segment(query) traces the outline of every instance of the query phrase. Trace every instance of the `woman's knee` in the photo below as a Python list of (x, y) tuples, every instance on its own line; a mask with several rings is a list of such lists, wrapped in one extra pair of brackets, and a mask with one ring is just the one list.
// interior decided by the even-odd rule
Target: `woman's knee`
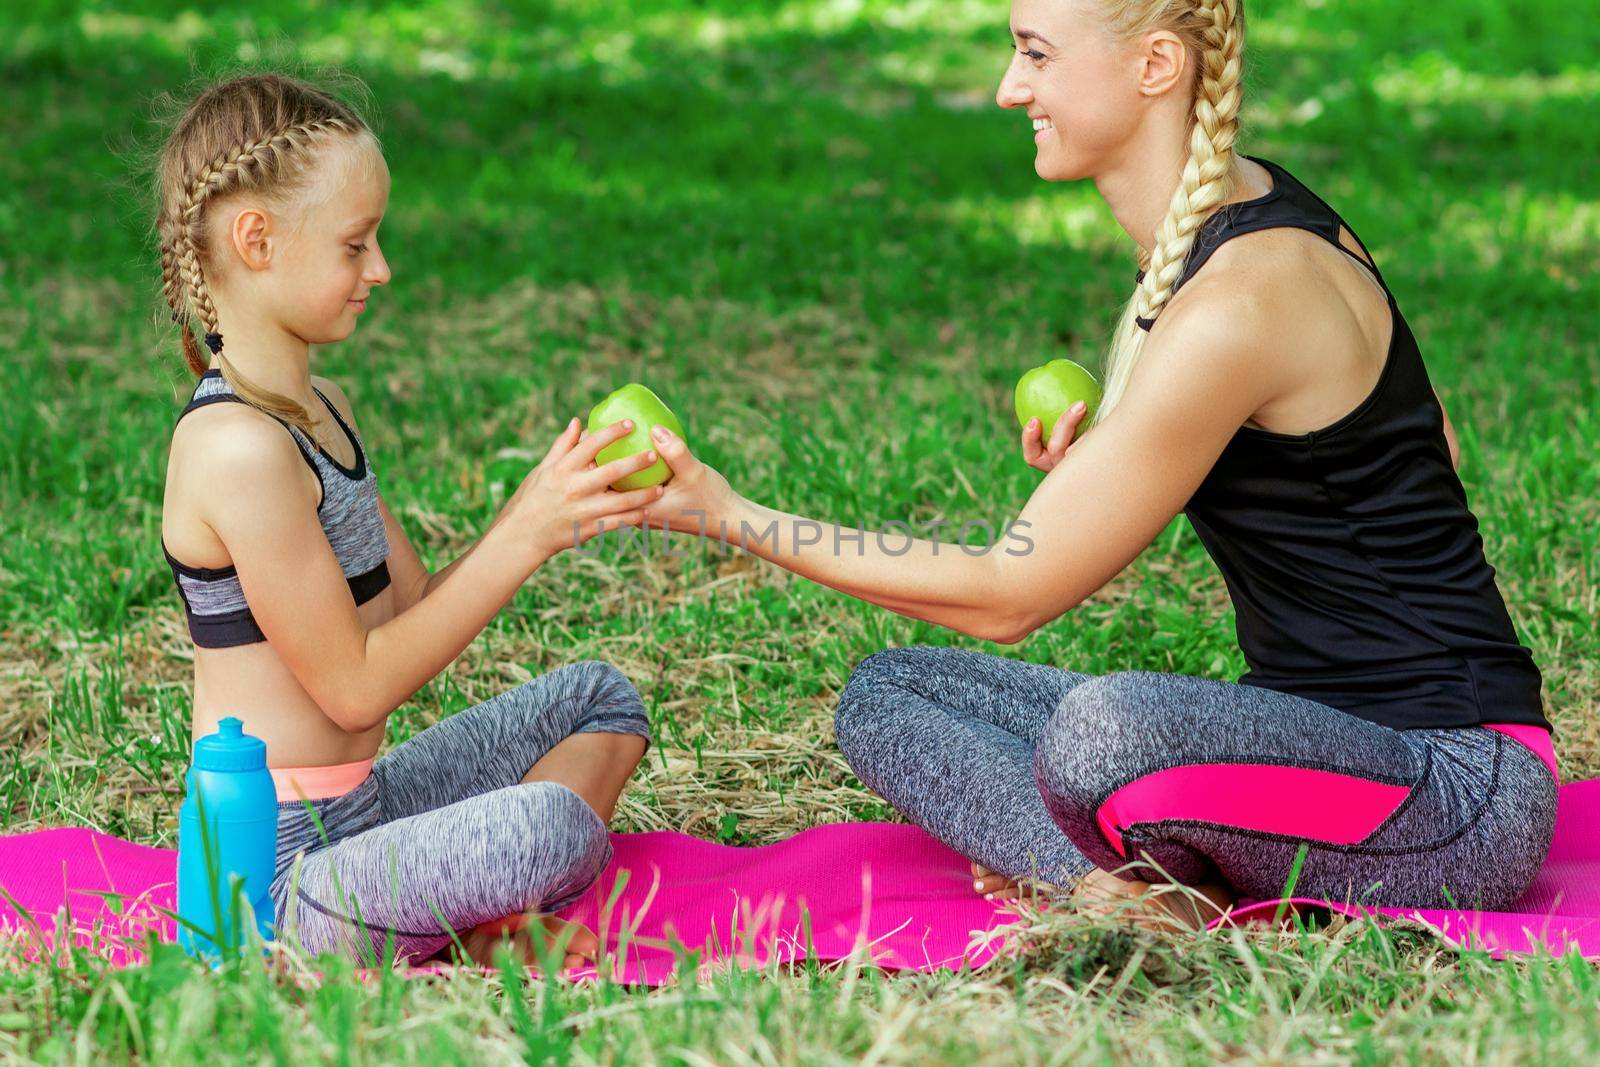
[(839, 698), (835, 716), (835, 735), (838, 745), (853, 764), (852, 754), (877, 733), (877, 729), (903, 710), (894, 692), (900, 680), (933, 650), (920, 646), (883, 649), (868, 656), (856, 666)]
[(1151, 711), (1141, 679), (1144, 672), (1121, 672), (1089, 678), (1067, 692), (1040, 737), (1035, 756), (1036, 777), (1047, 798), (1061, 804), (1098, 807), (1111, 792), (1142, 771), (1147, 758)]

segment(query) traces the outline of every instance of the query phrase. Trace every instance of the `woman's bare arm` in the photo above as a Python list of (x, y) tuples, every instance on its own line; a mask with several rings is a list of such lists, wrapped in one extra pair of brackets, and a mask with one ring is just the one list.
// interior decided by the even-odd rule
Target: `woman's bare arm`
[[(724, 523), (731, 541), (804, 577), (898, 612), (979, 637), (1011, 644), (1076, 606), (1127, 566), (1183, 508), (1241, 424), (1280, 389), (1291, 371), (1277, 355), (1275, 320), (1251, 295), (1216, 292), (1210, 300), (1171, 307), (1150, 337), (1137, 372), (1121, 404), (1044, 478), (1016, 520), (1026, 545), (1007, 538), (982, 556), (929, 540), (891, 539), (888, 551), (871, 532), (859, 539), (853, 530), (764, 508), (726, 491), (726, 483), (693, 458), (679, 439), (656, 442), (676, 476), (662, 502), (649, 508), (651, 520), (685, 531)], [(704, 512), (705, 519), (685, 517), (688, 512)]]
[(1460, 454), (1459, 445), (1455, 430), (1442, 401), (1435, 389), (1434, 396), (1439, 405), (1443, 423), (1443, 430), (1453, 468), (1459, 471), (1459, 460)]

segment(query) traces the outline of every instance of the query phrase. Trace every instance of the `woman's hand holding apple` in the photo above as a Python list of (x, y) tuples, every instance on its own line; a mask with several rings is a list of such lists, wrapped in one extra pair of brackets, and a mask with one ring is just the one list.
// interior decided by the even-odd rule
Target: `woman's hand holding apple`
[(715, 537), (722, 535), (723, 525), (731, 520), (739, 498), (722, 475), (693, 455), (682, 438), (662, 425), (651, 429), (651, 440), (672, 473), (661, 498), (648, 506), (644, 522), (646, 526)]
[[(1068, 359), (1056, 358), (1029, 370), (1019, 379), (1014, 392), (1015, 410), (1022, 433), (1023, 455), (1029, 465), (1047, 473), (1059, 463), (1077, 436), (1080, 424), (1093, 417), (1103, 397), (1098, 380), (1086, 368)], [(1048, 432), (1048, 441), (1040, 440)]]
[(1061, 461), (1076, 438), (1077, 430), (1088, 414), (1086, 405), (1080, 401), (1069, 408), (1058, 418), (1047, 443), (1040, 438), (1043, 431), (1041, 420), (1036, 416), (1029, 418), (1022, 428), (1021, 439), (1024, 458), (1029, 465), (1045, 472), (1052, 470)]

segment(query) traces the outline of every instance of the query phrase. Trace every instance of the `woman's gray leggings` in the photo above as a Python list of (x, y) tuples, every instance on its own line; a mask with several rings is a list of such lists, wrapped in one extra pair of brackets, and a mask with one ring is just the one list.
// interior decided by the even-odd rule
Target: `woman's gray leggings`
[(479, 923), (525, 912), (559, 910), (579, 897), (612, 858), (607, 827), (583, 799), (566, 787), (552, 782), (521, 783), (522, 776), (555, 745), (572, 735), (598, 732), (649, 736), (648, 719), (637, 691), (614, 666), (587, 660), (558, 669), (444, 720), (398, 746), (375, 763), (372, 775), (353, 791), (331, 799), (280, 803), (277, 872), (272, 888), (279, 930), (292, 933), (311, 952), (336, 951), (368, 964), (391, 958), (427, 958)]
[(1398, 731), (1302, 698), (1249, 685), (1136, 670), (1096, 677), (964, 650), (912, 646), (878, 653), (858, 665), (841, 697), (835, 725), (839, 746), (862, 781), (936, 838), (996, 873), (1067, 886), (1095, 867), (1143, 880), (1226, 881), (1241, 896), (1270, 900), (1283, 892), (1300, 848), (1307, 849), (1294, 891), (1300, 895), (1381, 906), (1502, 908), (1520, 896), (1537, 873), (1553, 835), (1557, 788), (1551, 769), (1526, 746), (1497, 731), (1478, 727)]

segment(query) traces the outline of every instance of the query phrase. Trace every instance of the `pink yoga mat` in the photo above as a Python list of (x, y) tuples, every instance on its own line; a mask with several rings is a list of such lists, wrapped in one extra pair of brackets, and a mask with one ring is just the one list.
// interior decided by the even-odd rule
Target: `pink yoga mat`
[[(1322, 905), (1348, 915), (1376, 914), (1423, 922), (1453, 942), (1479, 947), (1498, 957), (1544, 949), (1559, 955), (1573, 950), (1588, 958), (1600, 958), (1600, 778), (1561, 786), (1554, 838), (1545, 864), (1524, 896), (1507, 912), (1388, 908), (1366, 909), (1358, 906), (1297, 898), (1295, 902)], [(1234, 922), (1270, 917), (1280, 903), (1272, 900), (1237, 909), (1230, 916)]]
[[(999, 939), (985, 936), (1015, 917), (973, 894), (967, 861), (913, 826), (868, 823), (823, 825), (766, 847), (734, 848), (668, 832), (612, 835), (616, 857), (583, 899), (560, 914), (594, 929), (613, 958), (611, 973), (620, 981), (655, 984), (670, 976), (680, 947), (699, 952), (702, 965), (727, 960), (753, 964), (843, 960), (857, 952), (885, 969), (954, 969), (986, 963), (999, 949)], [(146, 930), (170, 941), (176, 926), (160, 913), (174, 906), (175, 852), (132, 843), (84, 829), (61, 828), (0, 839), (0, 884), (52, 944), (55, 914), (66, 905), (75, 942), (118, 964), (137, 962)], [(29, 930), (14, 907), (0, 903), (0, 929)]]
[[(622, 981), (658, 983), (671, 972), (677, 944), (700, 952), (702, 963), (733, 960), (751, 963), (841, 960), (858, 951), (886, 969), (928, 970), (983, 965), (1001, 949), (1001, 932), (1014, 916), (973, 894), (966, 860), (914, 827), (879, 823), (823, 825), (766, 847), (736, 849), (669, 832), (613, 836), (617, 856), (587, 895), (562, 916), (589, 924), (616, 955), (611, 972)], [(134, 844), (82, 829), (68, 828), (0, 838), (0, 886), (31, 918), (25, 922), (8, 904), (0, 903), (0, 929), (27, 930), (34, 926), (53, 940), (55, 916), (64, 905), (70, 910), (73, 940), (116, 963), (136, 962), (145, 930), (171, 939), (174, 925), (159, 913), (173, 905), (174, 852)], [(1498, 956), (1543, 949), (1600, 957), (1600, 779), (1563, 786), (1555, 838), (1547, 863), (1526, 896), (1506, 913), (1362, 908), (1329, 903), (1346, 914), (1376, 914), (1424, 921), (1451, 941), (1478, 946)], [(1235, 912), (1235, 918), (1270, 917), (1277, 902), (1263, 902)]]

